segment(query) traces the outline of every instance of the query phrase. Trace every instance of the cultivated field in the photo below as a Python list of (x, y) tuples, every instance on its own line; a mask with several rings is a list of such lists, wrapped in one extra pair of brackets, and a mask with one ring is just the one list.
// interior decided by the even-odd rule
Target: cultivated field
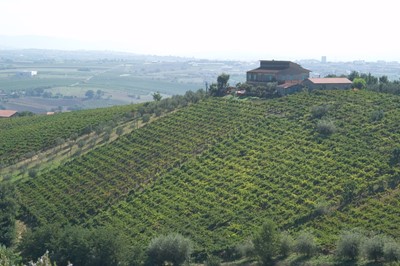
[[(230, 70), (232, 84), (244, 81), (245, 69), (238, 66), (234, 69), (227, 63), (214, 63), (210, 62), (194, 63), (190, 61), (151, 61), (144, 59), (140, 60), (103, 60), (81, 61), (77, 60), (43, 61), (15, 61), (4, 63), (0, 60), (0, 109), (14, 109), (20, 111), (30, 111), (36, 113), (43, 113), (49, 111), (62, 111), (93, 108), (133, 103), (138, 103), (152, 100), (152, 93), (159, 91), (163, 97), (184, 93), (189, 90), (205, 89), (205, 84), (215, 82), (218, 75), (224, 71)], [(101, 97), (87, 98), (84, 94), (89, 90), (102, 91)], [(30, 71), (37, 71), (37, 75), (30, 76)]]

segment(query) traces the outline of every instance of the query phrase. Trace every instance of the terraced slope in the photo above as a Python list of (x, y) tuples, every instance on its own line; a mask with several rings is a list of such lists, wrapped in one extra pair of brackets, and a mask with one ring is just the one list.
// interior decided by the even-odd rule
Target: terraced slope
[[(348, 225), (363, 227), (369, 230), (377, 230), (399, 237), (398, 211), (392, 208), (383, 215), (378, 211), (371, 211), (382, 199), (394, 206), (398, 205), (399, 199), (397, 191), (399, 167), (389, 165), (392, 152), (400, 140), (398, 118), (400, 114), (400, 97), (361, 91), (318, 91), (314, 93), (302, 93), (274, 100), (250, 102), (221, 99), (209, 99), (161, 119), (111, 144), (100, 148), (55, 170), (28, 182), (19, 184), (21, 201), (28, 213), (40, 221), (67, 221), (88, 226), (109, 225), (130, 235), (134, 241), (146, 243), (152, 236), (171, 231), (178, 231), (194, 239), (198, 253), (213, 252), (231, 248), (250, 235), (267, 218), (273, 218), (283, 229), (295, 231), (309, 226), (327, 246), (341, 228), (338, 224), (350, 214)], [(323, 135), (316, 130), (321, 121), (330, 121), (335, 127), (335, 133)], [(320, 106), (326, 107), (321, 119), (311, 111)], [(329, 206), (330, 213), (325, 215), (318, 210), (321, 205)], [(384, 115), (376, 118), (377, 111)]]

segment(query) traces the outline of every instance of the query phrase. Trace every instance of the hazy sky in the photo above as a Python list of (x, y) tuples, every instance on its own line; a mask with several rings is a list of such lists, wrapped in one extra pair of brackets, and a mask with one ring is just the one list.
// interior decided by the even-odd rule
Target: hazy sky
[[(400, 38), (398, 32), (398, 2), (394, 0), (367, 1), (349, 0), (278, 0), (272, 1), (264, 0), (123, 0), (0, 0), (0, 35), (30, 35), (51, 36), (82, 41), (96, 49), (121, 50), (149, 54), (189, 56), (206, 58), (233, 59), (302, 59), (313, 58), (318, 59), (325, 54), (329, 61), (348, 60), (400, 60)], [(91, 47), (81, 47), (86, 50)]]

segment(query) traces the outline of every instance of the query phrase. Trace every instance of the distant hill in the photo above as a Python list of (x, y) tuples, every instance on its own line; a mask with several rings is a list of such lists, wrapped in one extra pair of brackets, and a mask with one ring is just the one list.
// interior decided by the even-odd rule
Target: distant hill
[(62, 50), (105, 50), (101, 43), (79, 41), (72, 39), (61, 38), (45, 36), (26, 35), (10, 36), (4, 35), (0, 35), (0, 49), (39, 49)]
[(232, 249), (239, 243), (250, 237), (266, 218), (272, 218), (282, 230), (296, 231), (306, 228), (314, 232), (323, 246), (331, 247), (341, 229), (358, 227), (382, 232), (400, 238), (399, 179), (399, 165), (391, 163), (393, 151), (400, 141), (398, 121), (400, 97), (365, 91), (315, 91), (272, 100), (243, 101), (230, 98), (210, 98), (172, 113), (112, 142), (34, 178), (17, 184), (25, 221), (34, 224), (58, 222), (90, 226), (108, 225), (129, 235), (134, 242), (147, 243), (151, 237), (168, 232), (179, 232), (192, 238), (197, 253), (217, 252)]

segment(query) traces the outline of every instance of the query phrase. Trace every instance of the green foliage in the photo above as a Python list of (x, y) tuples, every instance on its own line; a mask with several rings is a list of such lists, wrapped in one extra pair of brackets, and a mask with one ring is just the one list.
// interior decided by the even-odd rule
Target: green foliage
[(161, 92), (156, 91), (158, 92), (156, 92), (152, 94), (153, 100), (157, 102), (161, 101), (162, 97), (160, 93)]
[(383, 257), (384, 253), (384, 248), (385, 238), (381, 235), (376, 235), (372, 237), (365, 240), (362, 246), (363, 253), (366, 258), (372, 260), (376, 261)]
[(385, 260), (389, 262), (396, 262), (400, 261), (400, 244), (396, 242), (392, 239), (387, 239), (387, 240), (384, 244), (383, 252)]
[(128, 265), (131, 259), (135, 256), (140, 256), (140, 254), (131, 254), (131, 248), (129, 242), (123, 237), (110, 228), (103, 227), (95, 229), (87, 229), (76, 226), (72, 226), (62, 227), (55, 224), (53, 225), (48, 225), (38, 228), (34, 231), (28, 232), (23, 238), (19, 247), (22, 256), (26, 261), (33, 260), (48, 250), (50, 259), (56, 262), (60, 265), (66, 265), (70, 262), (77, 265)]
[(90, 133), (93, 127), (106, 122), (114, 120), (118, 121), (122, 120), (125, 112), (129, 110), (134, 110), (137, 106), (126, 105), (128, 106), (119, 106), (108, 108), (78, 111), (47, 116), (19, 117), (8, 119), (0, 119), (0, 167), (14, 163), (25, 157), (25, 155), (30, 154), (62, 144), (65, 140), (71, 137), (75, 139), (80, 135)]
[(354, 79), (359, 78), (360, 76), (360, 75), (357, 71), (353, 71), (349, 74), (348, 78), (349, 80), (354, 81)]
[(292, 251), (294, 247), (294, 240), (292, 236), (288, 233), (286, 232), (282, 232), (284, 233), (281, 233), (279, 245), (279, 253), (282, 257), (286, 257), (289, 256)]
[(212, 255), (210, 256), (208, 256), (208, 257), (204, 264), (206, 266), (220, 266), (221, 264), (221, 260), (218, 256)]
[(317, 123), (316, 127), (316, 131), (322, 135), (326, 136), (329, 135), (330, 135), (336, 132), (336, 128), (335, 124), (331, 121), (327, 120), (319, 120)]
[(149, 114), (144, 114), (142, 117), (142, 121), (145, 123), (150, 121), (151, 115)]
[(311, 116), (314, 118), (321, 118), (326, 115), (329, 110), (329, 106), (327, 105), (322, 105), (318, 106), (314, 106), (311, 111)]
[(189, 239), (184, 237), (180, 234), (172, 233), (173, 234), (163, 235), (152, 239), (147, 249), (147, 265), (163, 265), (167, 262), (171, 263), (174, 265), (182, 265), (185, 261), (189, 260), (192, 249), (192, 245)]
[(393, 149), (391, 158), (390, 159), (390, 165), (393, 166), (398, 165), (400, 162), (400, 147), (397, 147)]
[(21, 260), (20, 256), (14, 251), (2, 245), (0, 245), (0, 265), (3, 266), (10, 266), (19, 265)]
[(268, 83), (261, 85), (254, 85), (245, 83), (243, 84), (239, 84), (238, 89), (247, 91), (246, 92), (246, 96), (265, 98), (269, 99), (278, 97), (277, 90), (277, 82), (268, 82)]
[(42, 256), (38, 258), (36, 262), (32, 262), (31, 260), (30, 264), (36, 266), (56, 266), (57, 264), (55, 263), (53, 264), (49, 256), (49, 252), (47, 250)]
[(18, 207), (15, 196), (16, 191), (14, 185), (10, 183), (2, 182), (0, 185), (0, 245), (5, 245), (3, 246), (9, 247), (13, 244), (16, 236), (16, 218)]
[(374, 111), (373, 111), (370, 118), (371, 122), (374, 122), (382, 120), (384, 117), (384, 111), (382, 110), (376, 110)]
[(362, 78), (355, 78), (353, 81), (353, 87), (359, 89), (365, 89), (367, 85), (367, 82)]
[(210, 85), (209, 91), (210, 95), (215, 96), (224, 96), (226, 92), (227, 86), (228, 88), (228, 83), (230, 76), (230, 75), (223, 73), (217, 77), (217, 82), (216, 84), (214, 83)]
[[(152, 237), (160, 232), (179, 230), (195, 242), (195, 256), (203, 261), (207, 254), (218, 254), (235, 246), (251, 235), (256, 222), (272, 217), (282, 229), (310, 228), (324, 245), (333, 246), (339, 233), (345, 227), (363, 227), (400, 237), (400, 218), (398, 206), (399, 190), (388, 190), (378, 196), (372, 187), (376, 186), (383, 187), (390, 180), (398, 175), (398, 168), (388, 166), (391, 152), (400, 141), (400, 136), (397, 132), (400, 113), (398, 96), (366, 91), (318, 91), (263, 101), (230, 101), (226, 99), (211, 97), (156, 120), (139, 129), (97, 149), (56, 168), (42, 172), (34, 179), (18, 183), (18, 193), (25, 213), (24, 217), (34, 218), (39, 222), (63, 221), (90, 226), (112, 225), (117, 232), (124, 232), (133, 242), (148, 243)], [(335, 105), (335, 112), (329, 112), (329, 118), (336, 122), (342, 134), (335, 134), (328, 138), (317, 138), (314, 131), (316, 120), (309, 119), (311, 106)], [(326, 200), (332, 208), (330, 215), (315, 217), (311, 215), (321, 199)], [(375, 110), (377, 105), (385, 111), (385, 123), (376, 124), (369, 121), (369, 114)], [(348, 192), (348, 204), (340, 205), (343, 197)], [(148, 110), (155, 109), (152, 102), (142, 108)], [(349, 184), (353, 185), (346, 193), (345, 186)]]
[(261, 262), (265, 265), (269, 265), (272, 261), (273, 257), (277, 255), (278, 247), (280, 239), (276, 224), (271, 220), (267, 220), (262, 226), (260, 230), (253, 240), (255, 252)]
[(242, 243), (241, 243), (236, 246), (236, 250), (241, 256), (242, 257), (253, 258), (256, 254), (255, 255), (255, 250), (253, 241), (249, 240), (247, 240)]
[(313, 235), (309, 232), (301, 232), (297, 237), (295, 241), (295, 251), (300, 254), (304, 255), (308, 257), (312, 256), (316, 251), (317, 250), (317, 246)]
[(336, 254), (338, 257), (353, 260), (357, 258), (357, 257), (360, 253), (360, 247), (362, 243), (363, 238), (361, 234), (356, 232), (344, 232), (339, 238), (339, 239), (336, 246)]

